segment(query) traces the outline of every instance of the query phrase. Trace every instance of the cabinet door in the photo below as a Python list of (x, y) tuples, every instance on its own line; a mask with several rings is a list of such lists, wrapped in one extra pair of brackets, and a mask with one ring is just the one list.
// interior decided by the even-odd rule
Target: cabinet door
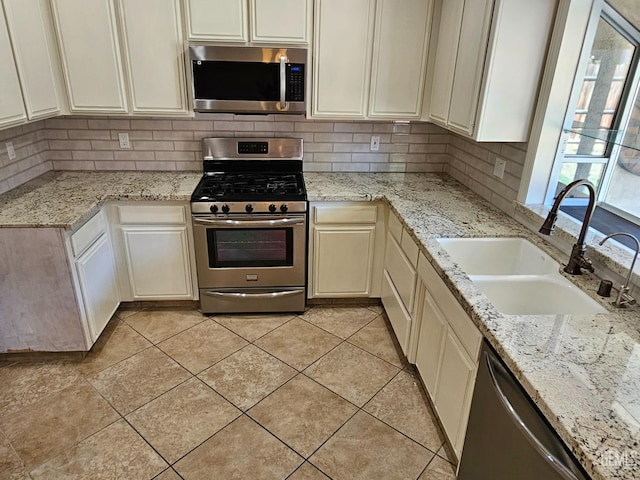
[(415, 364), (426, 388), (432, 400), (435, 400), (438, 368), (438, 364), (444, 343), (447, 326), (446, 321), (442, 315), (428, 291), (426, 291), (424, 297), (423, 308), (419, 315), (419, 321), (420, 323), (418, 341), (416, 352)]
[(370, 117), (416, 118), (420, 115), (426, 70), (426, 63), (432, 4), (431, 0), (378, 0), (377, 5), (369, 113)]
[(17, 70), (4, 16), (2, 9), (0, 9), (0, 66), (0, 84), (1, 88), (0, 101), (0, 127), (8, 126), (21, 123), (27, 119)]
[(250, 10), (251, 42), (276, 43), (308, 43), (308, 34), (312, 8), (311, 0), (250, 0)]
[(455, 452), (459, 459), (462, 450), (477, 368), (476, 364), (470, 360), (464, 349), (452, 331), (448, 329), (445, 339), (438, 373), (435, 400), (436, 410), (448, 437), (452, 443)]
[(373, 261), (375, 225), (355, 227), (332, 227), (318, 226), (314, 227), (313, 264), (313, 297), (340, 297), (369, 296), (371, 287), (371, 277)]
[(188, 35), (189, 40), (204, 40), (234, 42), (248, 42), (247, 27), (247, 15), (246, 0), (185, 0), (185, 12), (187, 21)]
[(183, 43), (181, 29), (181, 20), (179, 0), (118, 0), (120, 7), (124, 56), (127, 68), (131, 99), (131, 111), (137, 113), (166, 113), (171, 114), (187, 112), (185, 86), (185, 66), (183, 58)]
[(192, 299), (192, 294), (187, 235), (187, 227), (133, 227), (123, 226), (122, 230), (124, 238), (126, 262), (131, 286), (134, 299)]
[(121, 66), (121, 61), (113, 0), (52, 0), (52, 4), (70, 107), (70, 111), (76, 113), (123, 113), (127, 111), (123, 72)]
[(455, 67), (455, 74), (451, 94), (448, 122), (451, 129), (467, 135), (472, 135), (474, 131), (476, 114), (477, 111), (489, 33), (493, 4), (493, 0), (474, 0), (465, 2)]
[(109, 236), (105, 233), (82, 255), (75, 261), (86, 317), (91, 344), (95, 342), (119, 305), (120, 300), (117, 285), (114, 255)]
[(54, 115), (60, 112), (58, 94), (56, 88), (53, 64), (58, 55), (54, 47), (50, 42), (52, 26), (47, 5), (44, 0), (3, 0), (9, 29), (15, 54), (16, 63), (21, 81), (28, 117), (32, 120)]
[(433, 70), (433, 76), (430, 95), (429, 108), (429, 119), (435, 123), (446, 126), (448, 118), (451, 93), (455, 70), (460, 30), (464, 5), (464, 0), (447, 0), (441, 2), (441, 8), (438, 34), (437, 38), (436, 53)]
[(367, 94), (369, 90), (370, 78), (375, 0), (316, 0), (314, 46), (314, 95), (312, 112), (314, 116), (365, 118)]

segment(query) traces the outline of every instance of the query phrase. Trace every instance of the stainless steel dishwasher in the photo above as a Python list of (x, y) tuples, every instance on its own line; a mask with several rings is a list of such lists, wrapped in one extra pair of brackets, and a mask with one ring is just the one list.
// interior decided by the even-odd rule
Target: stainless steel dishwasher
[(485, 341), (482, 349), (467, 431), (458, 474), (458, 480), (557, 480), (582, 480), (590, 478), (583, 470), (510, 372)]

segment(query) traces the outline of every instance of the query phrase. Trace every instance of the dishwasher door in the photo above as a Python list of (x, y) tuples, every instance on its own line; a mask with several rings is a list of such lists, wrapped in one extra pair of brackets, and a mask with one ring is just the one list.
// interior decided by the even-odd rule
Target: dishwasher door
[(458, 474), (458, 480), (541, 480), (584, 480), (589, 478), (579, 465), (552, 428), (547, 423), (517, 381), (485, 341), (482, 349), (467, 431)]

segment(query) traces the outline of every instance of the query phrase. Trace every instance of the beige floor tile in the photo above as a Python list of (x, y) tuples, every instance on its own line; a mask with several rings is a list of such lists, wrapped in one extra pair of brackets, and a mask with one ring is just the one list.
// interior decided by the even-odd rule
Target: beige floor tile
[(243, 415), (178, 462), (174, 465), (174, 469), (186, 480), (209, 480), (214, 479), (237, 480), (269, 480), (284, 479), (303, 462), (302, 458), (250, 419)]
[(452, 453), (449, 452), (449, 447), (445, 444), (437, 452), (438, 456), (447, 461), (448, 463), (457, 464), (457, 460), (455, 458)]
[(384, 311), (384, 309), (382, 305), (371, 305), (366, 308), (368, 308), (372, 311), (378, 314), (382, 314)]
[(343, 339), (347, 338), (374, 319), (378, 314), (365, 307), (323, 307), (315, 306), (304, 313), (301, 318)]
[(254, 341), (294, 318), (294, 316), (289, 314), (281, 315), (245, 315), (238, 314), (234, 315), (214, 315), (212, 319), (226, 327), (250, 342)]
[(406, 371), (402, 371), (371, 400), (365, 405), (364, 410), (408, 436), (433, 452), (437, 452), (444, 442), (443, 437), (435, 420), (435, 415), (429, 407), (423, 395), (422, 388), (416, 378)]
[(131, 357), (98, 373), (87, 377), (91, 384), (123, 415), (127, 414), (164, 393), (190, 377), (188, 372), (158, 349), (153, 346)]
[(243, 347), (247, 345), (247, 341), (225, 328), (210, 320), (205, 321), (172, 337), (157, 346), (194, 374), (198, 373)]
[(357, 405), (362, 406), (368, 401), (390, 380), (399, 372), (398, 368), (348, 343), (343, 343), (308, 368), (304, 373), (338, 394)]
[(199, 377), (206, 383), (243, 411), (250, 408), (295, 375), (297, 371), (260, 349), (252, 345), (248, 345), (200, 374)]
[(207, 319), (200, 313), (191, 309), (154, 309), (141, 311), (125, 318), (124, 321), (150, 341), (155, 344), (198, 324)]
[(256, 341), (255, 344), (295, 368), (301, 370), (305, 368), (340, 343), (339, 338), (300, 319), (295, 318)]
[(37, 402), (15, 413), (0, 417), (0, 426), (28, 469), (32, 468), (52, 458), (81, 440), (93, 434), (100, 429), (116, 421), (119, 417), (117, 413), (87, 382), (82, 382), (42, 398)]
[(418, 480), (456, 480), (456, 471), (454, 466), (437, 455), (430, 463), (425, 470), (420, 476)]
[(379, 316), (348, 339), (348, 341), (394, 365), (401, 367), (406, 366), (406, 360), (402, 354), (400, 349), (395, 340), (394, 335), (383, 316)]
[(298, 375), (248, 411), (249, 415), (260, 424), (304, 457), (308, 457), (314, 451), (336, 431), (356, 412), (357, 408), (337, 395), (302, 375)]
[(0, 479), (9, 480), (21, 480), (29, 477), (24, 465), (15, 451), (14, 451), (7, 438), (0, 432)]
[(150, 346), (150, 342), (124, 322), (112, 319), (107, 327), (84, 360), (78, 366), (78, 371), (84, 375), (95, 373), (119, 362), (133, 355)]
[(350, 420), (311, 457), (309, 461), (335, 480), (404, 480), (417, 478), (434, 455), (429, 451), (368, 414), (360, 411)]
[(231, 404), (196, 378), (193, 378), (143, 406), (126, 417), (139, 434), (169, 463), (173, 463), (239, 416), (241, 412)]
[(123, 479), (150, 480), (167, 468), (167, 464), (159, 456), (127, 423), (121, 420), (104, 429), (31, 472), (32, 479), (38, 480), (81, 479), (102, 480)]
[(58, 392), (76, 383), (81, 383), (82, 379), (76, 368), (78, 364), (77, 362), (50, 362), (28, 363), (17, 362), (0, 370), (0, 416), (10, 414), (35, 403), (42, 398), (53, 393)]
[(169, 468), (153, 479), (154, 480), (182, 480), (180, 476), (171, 468)]
[(331, 480), (321, 472), (315, 467), (307, 462), (306, 462), (296, 470), (287, 480)]

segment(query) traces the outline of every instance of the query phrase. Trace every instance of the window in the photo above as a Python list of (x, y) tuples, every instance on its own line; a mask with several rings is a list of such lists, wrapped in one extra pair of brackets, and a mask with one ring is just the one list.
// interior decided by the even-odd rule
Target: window
[[(567, 131), (564, 137), (564, 153), (555, 164), (545, 201), (549, 204), (561, 189), (574, 180), (585, 177), (598, 189), (598, 207), (640, 225), (640, 98), (638, 94), (640, 46), (640, 32), (605, 3), (596, 26), (589, 55), (574, 88), (572, 108), (565, 124)], [(586, 190), (577, 189), (565, 205), (586, 206)]]

